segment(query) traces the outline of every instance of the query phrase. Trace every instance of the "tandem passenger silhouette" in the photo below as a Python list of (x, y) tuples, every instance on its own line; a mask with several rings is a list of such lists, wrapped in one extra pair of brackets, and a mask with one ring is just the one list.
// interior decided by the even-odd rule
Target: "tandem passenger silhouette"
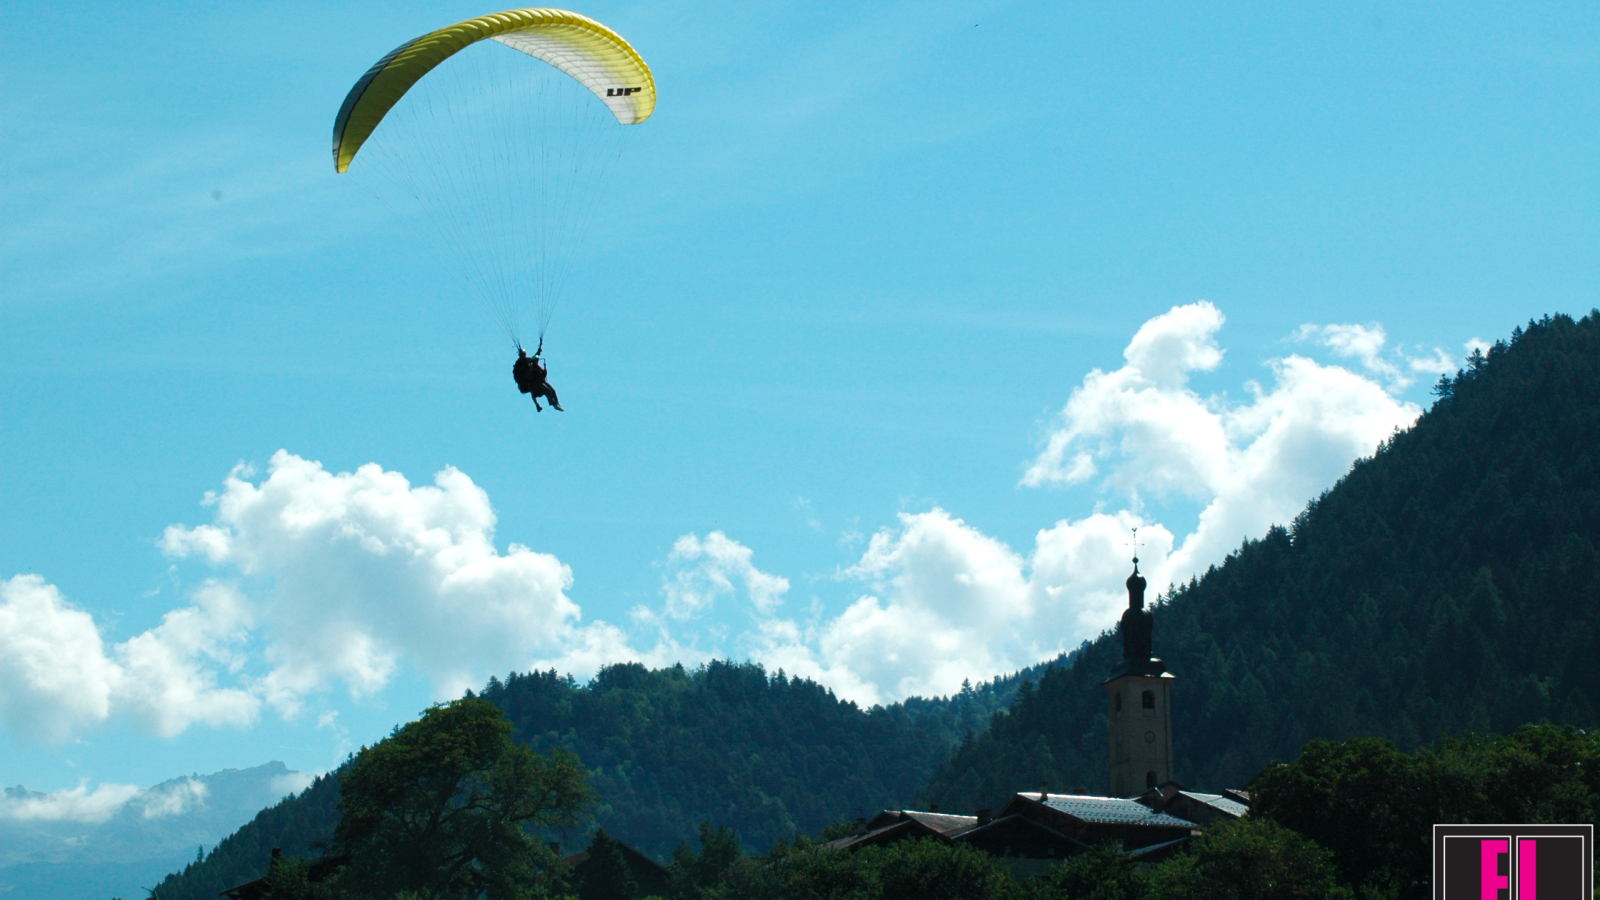
[(513, 376), (520, 392), (530, 394), (537, 410), (542, 411), (543, 407), (538, 403), (541, 397), (546, 399), (551, 407), (559, 411), (565, 411), (559, 402), (555, 389), (547, 381), (548, 369), (541, 361), (542, 339), (534, 355), (530, 357), (519, 344), (518, 349), (518, 357), (513, 367)]

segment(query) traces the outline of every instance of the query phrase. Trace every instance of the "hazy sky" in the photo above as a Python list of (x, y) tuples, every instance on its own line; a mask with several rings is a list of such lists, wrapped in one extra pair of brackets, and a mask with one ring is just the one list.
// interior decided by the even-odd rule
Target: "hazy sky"
[(1068, 649), (1115, 621), (1135, 524), (1155, 583), (1188, 577), (1294, 512), (1426, 405), (1437, 373), (1531, 317), (1600, 303), (1600, 8), (1587, 4), (975, 3), (618, 3), (581, 8), (626, 36), (653, 66), (660, 98), (654, 118), (632, 130), (550, 334), (551, 377), (568, 411), (536, 413), (511, 383), (506, 340), (404, 223), (332, 168), (328, 135), (341, 99), (366, 68), (404, 39), (491, 9), (464, 3), (80, 4), (10, 0), (0, 18), (0, 780), (104, 805), (167, 777), (278, 760), (314, 772), (489, 674), (551, 665), (585, 679), (604, 661), (748, 658), (811, 677), (864, 704), (957, 689)]

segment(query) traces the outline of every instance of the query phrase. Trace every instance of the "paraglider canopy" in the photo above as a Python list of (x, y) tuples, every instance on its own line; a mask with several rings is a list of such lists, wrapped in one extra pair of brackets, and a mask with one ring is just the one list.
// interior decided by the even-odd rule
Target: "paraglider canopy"
[(538, 336), (542, 338), (576, 261), (598, 261), (587, 227), (631, 128), (652, 116), (657, 90), (649, 67), (631, 45), (607, 26), (577, 13), (558, 9), (517, 9), (469, 19), (406, 42), (373, 65), (351, 88), (334, 122), (333, 151), (337, 172), (348, 172), (388, 208), (387, 221), (416, 233), (420, 244), (456, 275), (450, 292), (472, 296), (520, 347), (524, 312), (534, 312)]
[(350, 90), (335, 121), (333, 148), (337, 172), (345, 172), (358, 151), (383, 118), (416, 82), (449, 57), (479, 41), (493, 39), (544, 61), (577, 80), (605, 103), (620, 124), (639, 124), (650, 117), (656, 102), (655, 84), (647, 64), (625, 40), (603, 24), (571, 11), (530, 7), (473, 18), (432, 32), (401, 45), (376, 63)]

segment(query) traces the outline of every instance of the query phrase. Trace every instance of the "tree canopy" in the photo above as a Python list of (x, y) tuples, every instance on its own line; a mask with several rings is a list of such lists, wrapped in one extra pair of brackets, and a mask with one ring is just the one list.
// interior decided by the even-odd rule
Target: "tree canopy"
[(769, 672), (758, 664), (715, 661), (691, 670), (680, 666), (652, 670), (636, 663), (607, 666), (586, 686), (548, 670), (493, 679), (479, 695), (504, 709), (518, 740), (543, 751), (567, 746), (584, 761), (600, 799), (595, 818), (607, 831), (647, 854), (663, 859), (678, 843), (695, 839), (695, 823), (707, 819), (734, 828), (749, 849), (760, 849), (796, 835), (812, 833), (859, 808), (866, 810), (904, 805), (965, 732), (981, 726), (992, 711), (1009, 701), (1021, 681), (1036, 676), (1054, 662), (944, 698), (912, 698), (900, 704), (863, 709), (810, 680)]
[(592, 800), (583, 769), (574, 755), (558, 748), (546, 757), (510, 739), (511, 727), (497, 708), (482, 699), (467, 698), (431, 708), (377, 745), (362, 750), (341, 775), (341, 816), (334, 832), (334, 845), (352, 858), (338, 877), (339, 888), (346, 896), (386, 898), (407, 890), (442, 898), (517, 900), (548, 895), (560, 880), (556, 857), (549, 845), (530, 834), (528, 829), (576, 825), (579, 811)]

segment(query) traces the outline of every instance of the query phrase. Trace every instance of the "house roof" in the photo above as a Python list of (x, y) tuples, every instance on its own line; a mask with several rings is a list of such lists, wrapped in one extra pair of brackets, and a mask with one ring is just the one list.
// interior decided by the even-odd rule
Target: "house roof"
[(865, 823), (863, 834), (879, 831), (891, 826), (905, 822), (912, 822), (928, 831), (947, 836), (976, 826), (978, 821), (976, 816), (968, 816), (911, 810), (882, 810), (870, 820)]
[[(1088, 823), (1116, 825), (1154, 826), (1191, 829), (1198, 827), (1195, 823), (1153, 809), (1132, 799), (1060, 794), (1047, 794), (1043, 805)], [(1038, 803), (1038, 794), (1020, 793), (1016, 797)]]
[(907, 810), (903, 810), (900, 815), (914, 820), (941, 834), (949, 834), (976, 826), (978, 821), (977, 816), (972, 816)]
[[(618, 841), (619, 847), (625, 859), (635, 866), (643, 866), (652, 870), (657, 870), (664, 876), (667, 872), (666, 868), (653, 859), (625, 843)], [(586, 849), (580, 852), (563, 856), (561, 862), (571, 868), (575, 868), (590, 859), (590, 851)]]
[(919, 817), (906, 815), (901, 811), (885, 810), (868, 825), (868, 830), (826, 842), (825, 846), (842, 849), (878, 843), (883, 843), (911, 836), (928, 836), (948, 838), (948, 834), (924, 822)]
[(1026, 816), (1013, 814), (992, 820), (986, 824), (968, 829), (953, 839), (965, 842), (974, 842), (979, 841), (991, 832), (1003, 832), (1008, 829), (1021, 828), (1037, 831), (1077, 850), (1089, 850), (1089, 845), (1048, 825)]
[(1245, 804), (1223, 795), (1184, 791), (1177, 792), (1186, 797), (1211, 807), (1227, 815), (1237, 818), (1246, 815), (1249, 811), (1249, 807)]

